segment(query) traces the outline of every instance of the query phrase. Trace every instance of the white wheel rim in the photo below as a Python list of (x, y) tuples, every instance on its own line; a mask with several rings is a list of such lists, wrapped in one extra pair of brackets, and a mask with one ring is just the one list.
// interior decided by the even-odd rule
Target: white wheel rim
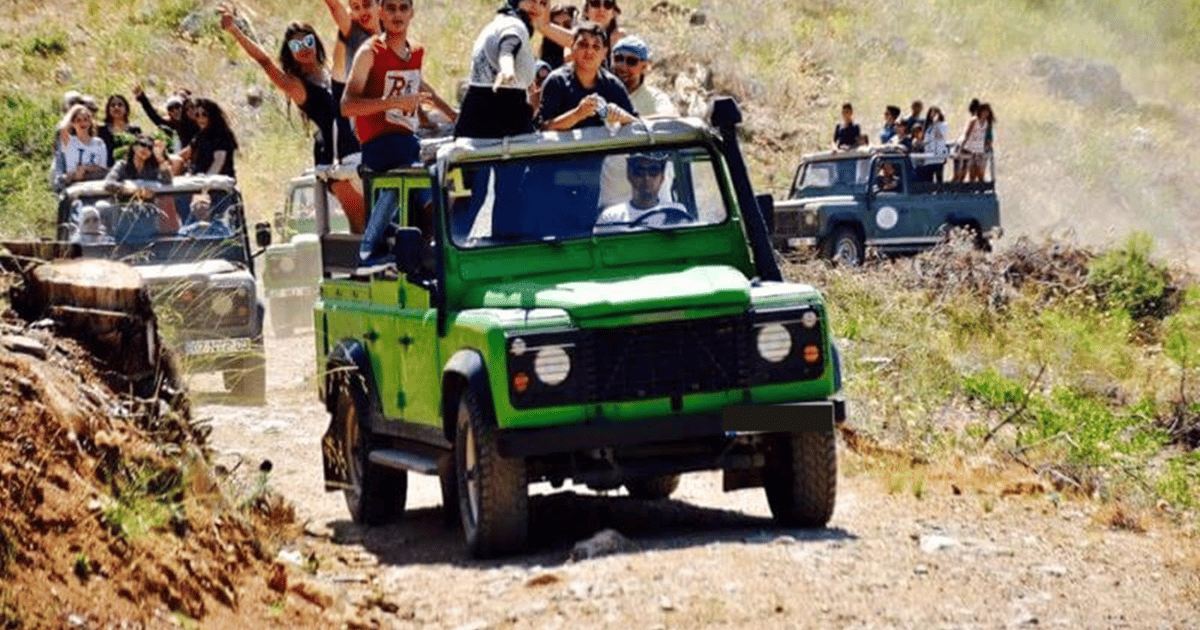
[(475, 438), (469, 422), (462, 428), (466, 430), (464, 450), (464, 470), (466, 477), (466, 486), (470, 519), (473, 526), (477, 526), (479, 521), (479, 507), (480, 493), (477, 464), (478, 460), (475, 445)]

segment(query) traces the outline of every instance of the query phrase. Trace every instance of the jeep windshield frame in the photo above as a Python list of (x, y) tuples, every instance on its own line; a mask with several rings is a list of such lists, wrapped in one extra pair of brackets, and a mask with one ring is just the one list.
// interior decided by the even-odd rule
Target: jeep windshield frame
[[(726, 224), (734, 214), (734, 201), (719, 153), (709, 143), (684, 142), (642, 147), (617, 146), (601, 149), (551, 152), (510, 158), (472, 159), (450, 164), (444, 176), (443, 221), (449, 241), (459, 250), (472, 250), (528, 244), (600, 239), (657, 231), (687, 231)], [(635, 187), (641, 189), (642, 205), (635, 203)]]
[[(245, 221), (243, 200), (232, 178), (221, 176), (183, 176), (168, 185), (152, 182), (134, 182), (154, 194), (152, 199), (138, 199), (112, 192), (100, 181), (77, 184), (67, 189), (60, 198), (58, 220), (60, 238), (78, 244), (86, 257), (120, 260), (136, 266), (184, 263), (220, 259), (251, 269), (252, 259)], [(194, 223), (190, 206), (205, 196), (209, 202), (211, 224), (221, 223), (216, 227), (186, 227)]]

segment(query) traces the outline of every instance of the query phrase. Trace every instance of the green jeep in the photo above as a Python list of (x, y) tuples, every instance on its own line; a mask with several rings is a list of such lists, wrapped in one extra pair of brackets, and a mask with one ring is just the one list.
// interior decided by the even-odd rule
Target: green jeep
[[(355, 522), (384, 523), (404, 511), (408, 471), (440, 475), (447, 515), (458, 514), (470, 552), (478, 558), (516, 552), (526, 547), (529, 529), (528, 484), (547, 480), (556, 487), (568, 479), (604, 491), (624, 486), (633, 497), (662, 500), (676, 488), (682, 472), (723, 469), (725, 490), (763, 486), (773, 516), (784, 526), (823, 527), (834, 510), (836, 487), (835, 424), (844, 419), (838, 363), (821, 294), (812, 286), (782, 282), (736, 142), (737, 107), (730, 99), (714, 105), (719, 132), (698, 120), (650, 119), (613, 132), (603, 128), (536, 134), (493, 141), (459, 139), (425, 147), (429, 156), (420, 166), (365, 176), (369, 197), (390, 188), (400, 201), (392, 236), (395, 266), (358, 268), (358, 239), (321, 230), (323, 278), (314, 312), (320, 395), (332, 418), (322, 442), (326, 490), (342, 490)], [(657, 187), (654, 209), (632, 212), (631, 197), (651, 195)]]

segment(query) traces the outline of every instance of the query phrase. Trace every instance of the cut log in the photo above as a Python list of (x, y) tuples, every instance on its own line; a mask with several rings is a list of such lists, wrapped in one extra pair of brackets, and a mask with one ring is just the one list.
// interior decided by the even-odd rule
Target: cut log
[(34, 267), (27, 277), (29, 298), (38, 302), (45, 308), (56, 306), (69, 306), (119, 312), (135, 315), (151, 315), (148, 295), (141, 276), (133, 267), (120, 262), (98, 259), (76, 259), (72, 260), (58, 260)]

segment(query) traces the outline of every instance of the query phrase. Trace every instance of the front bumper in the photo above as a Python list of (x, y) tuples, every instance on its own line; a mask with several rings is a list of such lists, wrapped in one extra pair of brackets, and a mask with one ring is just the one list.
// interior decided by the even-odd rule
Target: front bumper
[(506, 457), (522, 457), (560, 454), (593, 449), (629, 446), (658, 442), (673, 442), (739, 434), (765, 432), (779, 433), (833, 431), (835, 425), (844, 421), (846, 416), (844, 400), (839, 399), (771, 405), (731, 405), (718, 413), (674, 416), (645, 420), (616, 422), (600, 420), (577, 424), (529, 429), (503, 429), (498, 431), (497, 442), (499, 453)]

